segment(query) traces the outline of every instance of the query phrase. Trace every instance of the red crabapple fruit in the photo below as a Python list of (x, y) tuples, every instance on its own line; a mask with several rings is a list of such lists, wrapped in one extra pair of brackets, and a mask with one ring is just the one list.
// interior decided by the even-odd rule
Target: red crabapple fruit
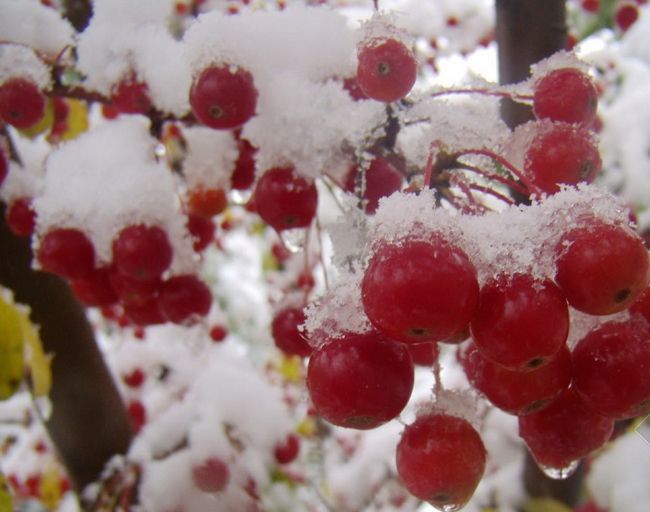
[(581, 397), (573, 388), (568, 388), (546, 408), (528, 415), (519, 417), (519, 435), (526, 443), (536, 461), (542, 466), (552, 468), (565, 468), (599, 448), (609, 440), (613, 430), (613, 420), (602, 416), (586, 405)]
[(274, 454), (276, 461), (280, 464), (287, 464), (295, 460), (299, 453), (300, 447), (300, 440), (297, 435), (292, 433), (287, 436), (285, 440), (275, 445)]
[(364, 93), (370, 98), (387, 103), (401, 99), (409, 93), (415, 82), (417, 75), (417, 63), (413, 54), (403, 43), (396, 39), (375, 39), (365, 42), (358, 52), (357, 82)]
[[(385, 159), (381, 157), (377, 157), (373, 159), (368, 168), (363, 174), (364, 182), (362, 186), (363, 191), (364, 209), (367, 213), (374, 214), (382, 197), (386, 197), (401, 189), (403, 178), (399, 171), (394, 167)], [(354, 193), (356, 186), (356, 182), (359, 177), (359, 166), (354, 166), (348, 173), (345, 180), (345, 190)]]
[(628, 228), (621, 226), (611, 225), (592, 218), (586, 225), (571, 230), (564, 235), (556, 248), (556, 282), (564, 293), (570, 305), (583, 312), (593, 315), (605, 315), (624, 310), (644, 291), (648, 283), (649, 264), (647, 251), (641, 238)]
[(246, 190), (250, 189), (254, 182), (255, 178), (255, 157), (256, 149), (247, 139), (238, 138), (238, 146), (239, 154), (235, 163), (235, 167), (231, 176), (231, 188), (235, 190)]
[(195, 315), (205, 316), (209, 312), (212, 302), (212, 295), (209, 288), (196, 275), (186, 274), (172, 277), (162, 284), (160, 292), (160, 307), (163, 314), (169, 321), (179, 324), (189, 319)]
[(291, 355), (297, 355), (301, 357), (307, 357), (312, 354), (313, 349), (299, 330), (298, 327), (305, 322), (305, 315), (302, 308), (292, 307), (286, 307), (276, 313), (271, 324), (272, 336), (277, 347), (286, 354)]
[(533, 106), (535, 114), (538, 118), (542, 118), (569, 123), (578, 123), (589, 128), (596, 116), (598, 97), (597, 90), (590, 77), (578, 69), (572, 68), (561, 68), (553, 70), (544, 76), (535, 84)]
[(119, 82), (112, 92), (111, 101), (112, 106), (120, 113), (137, 114), (145, 114), (151, 109), (152, 105), (148, 92), (148, 87), (145, 82), (137, 81), (134, 77), (130, 77)]
[(34, 232), (36, 221), (36, 214), (31, 205), (31, 199), (22, 197), (15, 199), (10, 203), (5, 212), (5, 218), (7, 226), (14, 235), (21, 237), (30, 237)]
[(406, 238), (397, 243), (384, 243), (378, 247), (370, 260), (362, 281), (362, 300), (364, 309), (371, 323), (388, 337), (406, 343), (415, 343), (444, 340), (462, 332), (467, 326), (475, 311), (478, 300), (478, 285), (476, 271), (466, 254), (460, 249), (436, 234), (428, 240)]
[(638, 7), (632, 3), (626, 2), (619, 6), (615, 13), (614, 19), (617, 26), (623, 31), (627, 31), (636, 21), (638, 19), (639, 13)]
[(542, 367), (531, 371), (521, 372), (507, 369), (493, 362), (481, 354), (480, 350), (472, 343), (461, 356), (461, 363), (470, 383), (486, 397), (494, 405), (500, 409), (511, 414), (521, 416), (540, 410), (551, 403), (559, 394), (569, 386), (572, 376), (571, 352), (565, 344), (552, 360)]
[(293, 168), (274, 168), (265, 172), (258, 181), (254, 193), (254, 199), (258, 214), (263, 220), (277, 231), (295, 228), (309, 227), (316, 213), (318, 198), (317, 190), (313, 182), (297, 174)]
[(123, 303), (124, 314), (128, 320), (137, 326), (145, 326), (162, 324), (166, 322), (167, 318), (162, 313), (158, 295), (153, 295), (136, 301)]
[(197, 187), (189, 192), (187, 204), (189, 212), (202, 217), (210, 218), (223, 212), (227, 205), (227, 199), (225, 191), (220, 188), (215, 188)]
[(210, 218), (190, 213), (188, 216), (186, 226), (193, 239), (193, 248), (195, 252), (201, 252), (207, 248), (210, 243), (214, 241), (214, 235), (216, 227), (215, 223)]
[(119, 272), (129, 277), (142, 280), (150, 280), (160, 277), (165, 270), (170, 266), (172, 259), (172, 248), (165, 231), (159, 227), (137, 224), (123, 228), (113, 242), (112, 248), (113, 254), (113, 261)]
[(575, 185), (582, 182), (591, 183), (600, 172), (602, 164), (597, 146), (588, 130), (578, 126), (565, 123), (556, 122), (551, 126), (543, 129), (535, 136), (526, 152), (524, 165), (526, 171), (535, 185), (548, 194), (552, 194), (560, 190), (560, 184)]
[(407, 403), (412, 391), (414, 382), (414, 370), (411, 357), (406, 346), (388, 339), (376, 332), (361, 334), (345, 333), (343, 337), (330, 340), (314, 350), (308, 365), (307, 386), (314, 406), (318, 414), (330, 423), (347, 428), (366, 429), (374, 428), (398, 416)]
[(190, 104), (194, 115), (202, 124), (215, 129), (231, 129), (239, 127), (248, 121), (255, 113), (258, 93), (251, 74), (243, 68), (226, 65), (209, 67), (203, 70), (193, 83), (190, 92)]
[(118, 297), (111, 285), (110, 278), (110, 269), (104, 267), (93, 270), (90, 274), (82, 278), (73, 279), (70, 284), (74, 294), (80, 302), (87, 306), (94, 307), (107, 307), (113, 305), (118, 301)]
[(93, 244), (83, 232), (77, 229), (69, 228), (56, 228), (48, 231), (41, 240), (37, 252), (37, 258), (43, 270), (71, 279), (83, 278), (89, 275), (94, 269), (95, 255)]
[(567, 302), (561, 290), (550, 280), (539, 281), (526, 274), (505, 275), (502, 273), (484, 284), (480, 291), (478, 308), (470, 323), (471, 332), (476, 345), (485, 357), (511, 370), (528, 371), (544, 365), (556, 354), (567, 338), (569, 330), (569, 314)]
[(573, 351), (574, 365), (574, 387), (588, 405), (601, 414), (616, 419), (634, 418), (650, 413), (650, 326), (645, 320), (639, 319), (638, 321), (608, 322), (587, 334), (576, 346)]
[(18, 129), (29, 129), (40, 121), (45, 114), (46, 104), (45, 97), (34, 82), (23, 78), (12, 78), (0, 84), (0, 119), (13, 126)]
[(446, 414), (432, 412), (418, 416), (416, 420), (405, 428), (396, 450), (396, 461), (399, 478), (410, 493), (441, 510), (456, 510), (462, 507), (472, 496), (484, 473), (486, 461), (486, 450), (478, 432), (464, 419)]
[(192, 479), (197, 488), (206, 493), (214, 493), (223, 491), (228, 484), (230, 477), (230, 472), (228, 467), (224, 461), (217, 457), (211, 457), (192, 467)]

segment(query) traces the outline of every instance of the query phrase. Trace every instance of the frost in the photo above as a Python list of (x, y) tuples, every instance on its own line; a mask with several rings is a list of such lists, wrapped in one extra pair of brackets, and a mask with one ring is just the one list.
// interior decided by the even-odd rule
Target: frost
[(198, 126), (183, 129), (183, 136), (187, 143), (187, 154), (184, 161), (183, 172), (188, 188), (192, 188), (201, 186), (211, 188), (220, 188), (226, 190), (230, 189), (230, 179), (238, 154), (237, 146), (234, 138), (231, 133)]
[(12, 78), (22, 78), (33, 82), (41, 89), (45, 90), (49, 89), (51, 84), (50, 73), (48, 66), (37, 56), (33, 49), (28, 47), (16, 44), (0, 44), (0, 85), (4, 82)]
[(559, 51), (547, 58), (542, 60), (531, 66), (531, 76), (530, 80), (533, 84), (553, 70), (564, 68), (575, 68), (585, 72), (589, 71), (586, 63), (578, 58), (573, 52), (565, 51)]

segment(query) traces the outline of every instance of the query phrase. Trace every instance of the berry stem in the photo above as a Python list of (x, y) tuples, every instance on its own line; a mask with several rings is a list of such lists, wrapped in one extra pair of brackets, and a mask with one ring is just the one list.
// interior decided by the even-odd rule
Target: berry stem
[(494, 96), (502, 98), (508, 98), (514, 101), (525, 102), (532, 101), (533, 97), (532, 95), (520, 94), (504, 90), (496, 90), (485, 88), (461, 88), (457, 89), (447, 89), (433, 92), (429, 94), (429, 97), (438, 97), (447, 95), (462, 94), (479, 94), (487, 96)]
[(323, 246), (322, 239), (323, 241), (322, 231), (322, 227), (319, 219), (317, 215), (316, 220), (316, 227), (318, 236), (319, 246), (319, 258), (321, 265), (324, 281), (325, 290), (329, 291), (330, 288), (329, 283), (329, 279), (327, 271), (327, 266), (325, 262), (323, 251)]
[(489, 180), (498, 182), (523, 195), (528, 195), (527, 189), (517, 182), (494, 173), (490, 173), (480, 168), (470, 164), (459, 162), (459, 168), (467, 171), (476, 173), (484, 177)]

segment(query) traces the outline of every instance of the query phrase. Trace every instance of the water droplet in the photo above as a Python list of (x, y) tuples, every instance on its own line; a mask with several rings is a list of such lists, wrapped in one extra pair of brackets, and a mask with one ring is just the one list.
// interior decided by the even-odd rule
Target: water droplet
[(229, 194), (232, 202), (238, 205), (243, 205), (248, 202), (252, 195), (252, 189), (247, 190), (243, 190), (231, 189)]
[(575, 473), (581, 461), (577, 460), (572, 462), (566, 466), (561, 468), (557, 468), (543, 465), (539, 464), (540, 469), (544, 474), (550, 478), (558, 480), (563, 480), (568, 478)]
[(279, 233), (280, 238), (285, 248), (290, 252), (294, 254), (301, 251), (304, 247), (306, 242), (306, 236), (307, 230), (304, 228), (294, 228), (292, 229), (284, 230)]
[(441, 505), (443, 504), (437, 504), (431, 503), (431, 504), (434, 508), (443, 512), (454, 512), (459, 510), (463, 508), (465, 504), (465, 503), (458, 504), (456, 503), (452, 503)]

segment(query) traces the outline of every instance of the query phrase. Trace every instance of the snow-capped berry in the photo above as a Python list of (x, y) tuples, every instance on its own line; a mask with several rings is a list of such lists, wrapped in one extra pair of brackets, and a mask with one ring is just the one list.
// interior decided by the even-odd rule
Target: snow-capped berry
[(216, 227), (215, 223), (210, 218), (189, 213), (187, 221), (187, 228), (193, 239), (193, 249), (197, 252), (201, 252), (207, 248), (210, 243), (214, 240), (214, 235)]
[(293, 168), (274, 168), (265, 172), (258, 181), (254, 193), (254, 199), (258, 214), (265, 222), (278, 231), (302, 227), (309, 227), (316, 213), (318, 198), (317, 190), (313, 182), (297, 174)]
[(576, 346), (573, 353), (574, 361), (574, 387), (588, 405), (601, 414), (616, 419), (632, 418), (644, 415), (650, 411), (650, 326), (645, 320), (629, 321), (622, 322), (608, 322), (587, 334)]
[(397, 101), (407, 95), (414, 85), (417, 75), (417, 63), (413, 54), (403, 43), (396, 39), (374, 39), (364, 42), (358, 53), (357, 82), (367, 96), (378, 101), (389, 102)]
[(145, 280), (150, 280), (160, 277), (165, 270), (170, 266), (172, 259), (172, 248), (165, 231), (159, 227), (138, 224), (123, 228), (113, 242), (112, 249), (114, 263), (120, 273), (133, 278)]
[(189, 319), (195, 315), (205, 316), (209, 312), (212, 302), (212, 295), (209, 288), (197, 276), (188, 274), (175, 276), (162, 283), (160, 294), (160, 307), (163, 314), (169, 321), (176, 323), (181, 323)]
[(406, 427), (397, 446), (396, 455), (397, 472), (400, 479), (410, 493), (441, 510), (457, 510), (470, 500), (484, 473), (486, 460), (486, 450), (478, 432), (464, 419), (446, 414), (432, 412), (418, 416), (414, 422)]
[(478, 300), (478, 286), (476, 270), (464, 252), (437, 234), (426, 240), (406, 238), (397, 243), (384, 243), (376, 249), (365, 272), (362, 282), (362, 300), (364, 309), (371, 323), (389, 338), (408, 343), (444, 340), (462, 332), (467, 326), (475, 311)]
[(12, 201), (7, 208), (5, 212), (5, 219), (8, 227), (13, 234), (20, 237), (30, 237), (34, 231), (36, 222), (36, 213), (31, 206), (31, 200), (28, 198), (19, 198)]
[(564, 468), (576, 461), (588, 455), (608, 441), (613, 431), (613, 420), (602, 416), (586, 405), (582, 399), (573, 388), (568, 388), (547, 407), (528, 415), (519, 417), (519, 435), (525, 441), (533, 456), (540, 465), (552, 468)]
[(94, 307), (107, 307), (113, 305), (118, 301), (118, 297), (111, 285), (110, 278), (110, 269), (106, 268), (99, 268), (94, 270), (88, 275), (82, 278), (72, 280), (70, 284), (74, 294), (80, 302), (87, 306)]
[(564, 235), (556, 247), (556, 282), (564, 293), (570, 305), (579, 310), (592, 315), (604, 315), (621, 311), (629, 306), (645, 289), (648, 283), (648, 255), (642, 239), (631, 230), (621, 226), (607, 224), (597, 219), (593, 219), (585, 225), (571, 230)]
[(591, 183), (600, 172), (602, 165), (598, 148), (589, 131), (585, 128), (561, 122), (555, 122), (550, 126), (541, 128), (539, 133), (534, 137), (526, 152), (524, 166), (527, 173), (535, 185), (548, 194), (552, 194), (560, 190), (560, 184), (576, 185), (581, 182)]
[(561, 68), (553, 70), (544, 76), (535, 84), (533, 106), (535, 114), (538, 118), (543, 118), (570, 123), (579, 123), (586, 127), (590, 127), (596, 116), (598, 97), (598, 92), (590, 77), (578, 69), (572, 68)]
[(230, 479), (230, 472), (228, 467), (224, 461), (217, 457), (210, 457), (199, 464), (192, 467), (192, 479), (197, 488), (206, 493), (213, 493), (222, 491), (227, 485)]
[(289, 355), (297, 355), (301, 357), (307, 357), (311, 354), (313, 350), (298, 328), (305, 322), (305, 315), (302, 308), (292, 307), (286, 307), (276, 313), (271, 324), (272, 336), (277, 347), (285, 353)]
[[(367, 213), (374, 214), (378, 206), (379, 201), (382, 197), (386, 197), (401, 189), (403, 178), (399, 171), (385, 159), (381, 157), (375, 157), (363, 175), (364, 181), (362, 185), (364, 205), (364, 209)], [(345, 190), (351, 192), (355, 192), (357, 179), (361, 178), (359, 175), (359, 166), (354, 166), (348, 173), (345, 180)]]
[(537, 280), (526, 274), (518, 274), (512, 275), (500, 274), (484, 284), (480, 291), (478, 308), (470, 323), (471, 332), (476, 345), (485, 357), (509, 369), (519, 371), (528, 371), (542, 366), (552, 359), (566, 341), (569, 330), (569, 314), (567, 302), (561, 290), (550, 280)]
[(345, 333), (342, 337), (329, 340), (314, 350), (308, 365), (307, 386), (314, 406), (318, 414), (328, 421), (336, 425), (349, 428), (364, 429), (374, 428), (396, 417), (406, 405), (413, 389), (414, 371), (412, 360), (406, 346), (388, 339), (375, 332), (361, 334)]
[(629, 2), (621, 4), (617, 9), (614, 17), (616, 25), (623, 31), (627, 31), (636, 21), (638, 19), (639, 13), (638, 7), (634, 4)]
[(299, 453), (300, 447), (300, 440), (297, 435), (290, 433), (284, 441), (277, 443), (274, 449), (274, 454), (276, 461), (280, 464), (287, 464), (295, 460)]
[(54, 273), (69, 279), (74, 279), (86, 277), (93, 271), (95, 260), (95, 251), (92, 243), (82, 231), (70, 228), (56, 228), (46, 232), (41, 241), (37, 253), (37, 258), (43, 270)]
[(210, 218), (223, 212), (227, 205), (227, 199), (225, 191), (220, 188), (197, 187), (188, 193), (188, 197), (187, 206), (190, 213), (203, 217)]
[(258, 93), (251, 74), (245, 69), (228, 65), (214, 66), (204, 69), (192, 85), (189, 98), (193, 114), (201, 123), (215, 129), (231, 129), (239, 127), (248, 121), (255, 113)]
[(145, 82), (137, 81), (134, 77), (130, 77), (121, 81), (114, 89), (111, 96), (111, 104), (119, 113), (140, 114), (145, 114), (151, 109), (152, 105), (148, 92), (148, 87)]
[(494, 405), (504, 411), (516, 415), (525, 415), (542, 409), (549, 404), (564, 390), (569, 386), (572, 376), (571, 353), (566, 345), (562, 347), (553, 359), (544, 366), (535, 370), (523, 372), (509, 370), (493, 362), (481, 354), (480, 350), (472, 343), (461, 356), (461, 363), (470, 383), (486, 397)]
[(0, 119), (13, 126), (18, 129), (28, 129), (36, 124), (42, 119), (45, 114), (46, 102), (45, 97), (34, 82), (23, 78), (13, 78), (3, 82), (0, 86)]

